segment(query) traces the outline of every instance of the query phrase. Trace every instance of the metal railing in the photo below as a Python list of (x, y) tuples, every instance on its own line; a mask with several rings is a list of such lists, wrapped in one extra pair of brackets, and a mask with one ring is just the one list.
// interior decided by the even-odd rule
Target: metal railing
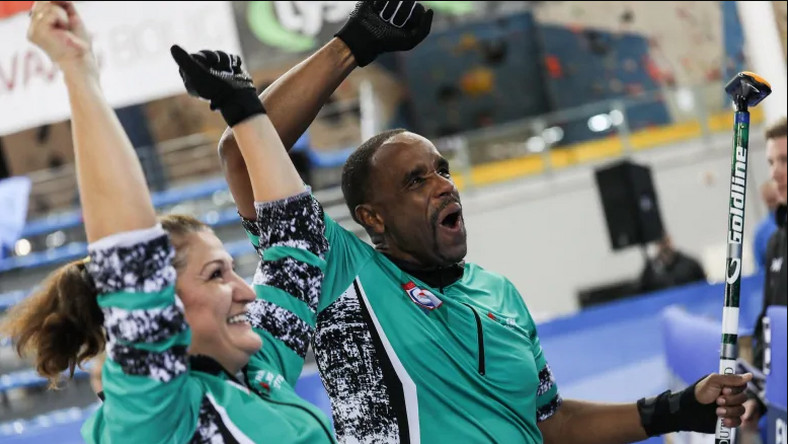
[[(721, 84), (688, 89), (668, 89), (646, 93), (624, 99), (608, 100), (494, 126), (465, 132), (436, 140), (436, 145), (449, 158), (458, 181), (464, 187), (482, 186), (534, 174), (549, 174), (554, 170), (627, 155), (633, 152), (689, 138), (709, 140), (715, 130), (729, 130), (729, 114), (722, 106), (723, 100), (716, 100), (713, 91), (723, 91)], [(216, 151), (217, 134), (195, 134), (158, 144), (157, 150), (140, 150), (141, 154), (154, 151), (164, 172), (155, 179), (173, 185), (221, 177)], [(39, 214), (52, 213), (54, 208), (73, 208), (78, 204), (73, 165), (66, 165), (56, 171), (37, 172), (30, 175), (33, 182), (28, 220), (34, 220)], [(636, 114), (639, 110), (655, 104), (668, 113), (659, 125), (651, 125)], [(316, 175), (320, 182), (338, 184), (339, 168), (327, 168)], [(50, 247), (44, 237), (50, 233), (41, 233), (40, 243), (33, 238), (34, 250)], [(349, 110), (359, 104), (338, 103), (331, 106), (335, 111)], [(154, 168), (148, 160), (142, 154), (141, 161), (145, 169)], [(163, 184), (152, 184), (154, 190)]]
[[(730, 112), (725, 106), (723, 87), (718, 83), (691, 88), (669, 88), (647, 92), (631, 97), (607, 100), (498, 125), (464, 132), (436, 140), (436, 146), (450, 159), (454, 171), (460, 174), (458, 180), (465, 187), (482, 186), (495, 181), (513, 179), (531, 174), (549, 174), (554, 170), (629, 155), (635, 152), (693, 139), (701, 139), (706, 147), (711, 148), (711, 137), (714, 133), (730, 130)], [(662, 117), (654, 121), (649, 121), (649, 110)], [(494, 168), (495, 164), (505, 162), (506, 168)], [(753, 113), (753, 119), (758, 120), (761, 115)], [(503, 177), (490, 178), (492, 173)], [(714, 97), (714, 91), (719, 91), (719, 97)]]

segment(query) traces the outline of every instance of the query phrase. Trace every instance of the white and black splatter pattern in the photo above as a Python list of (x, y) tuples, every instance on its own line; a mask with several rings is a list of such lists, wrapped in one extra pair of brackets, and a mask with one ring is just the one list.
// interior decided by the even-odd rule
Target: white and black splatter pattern
[(174, 346), (162, 352), (153, 352), (139, 349), (126, 345), (122, 345), (110, 340), (107, 344), (107, 351), (111, 359), (120, 365), (123, 372), (129, 375), (145, 376), (158, 381), (166, 383), (187, 371), (187, 357), (185, 345)]
[(257, 215), (257, 222), (260, 234), (260, 248), (265, 249), (275, 246), (288, 246), (305, 249), (322, 258), (328, 249), (328, 243), (324, 234), (325, 228), (322, 209), (318, 203), (309, 193), (305, 192), (298, 195), (274, 202), (266, 203), (255, 203)]
[(247, 317), (254, 328), (262, 329), (268, 331), (271, 335), (280, 340), (288, 347), (300, 356), (304, 357), (308, 348), (309, 343), (309, 339), (312, 333), (312, 327), (293, 313), (279, 306), (264, 300), (258, 299), (247, 305)]
[(171, 263), (174, 253), (166, 234), (143, 242), (129, 246), (115, 247), (90, 251), (90, 260), (85, 265), (95, 284), (97, 291), (101, 294), (121, 291), (150, 293), (159, 291), (175, 281), (176, 273)]
[(223, 423), (221, 417), (207, 397), (203, 397), (200, 407), (197, 428), (189, 444), (229, 444), (238, 442), (227, 429)]
[(104, 316), (104, 325), (108, 336), (117, 342), (134, 343), (140, 342), (149, 343), (159, 342), (181, 332), (187, 328), (183, 312), (183, 308), (179, 305), (174, 304), (162, 308), (143, 310), (127, 310), (115, 307), (106, 307), (102, 309)]
[(260, 236), (259, 228), (255, 220), (244, 218), (239, 212), (239, 215), (243, 229), (248, 232), (255, 236)]
[(391, 398), (392, 392), (386, 383), (380, 355), (374, 344), (369, 325), (365, 320), (357, 291), (352, 285), (341, 297), (319, 314), (313, 346), (323, 382), (331, 401), (335, 429), (338, 442), (381, 443), (399, 443), (401, 435), (394, 405)]
[(317, 309), (322, 285), (323, 273), (318, 267), (287, 257), (273, 261), (264, 261), (260, 263), (253, 281), (253, 285), (265, 285), (278, 288), (307, 304), (314, 313)]
[(538, 409), (537, 410), (537, 422), (543, 421), (551, 417), (558, 410), (562, 403), (562, 399), (560, 395), (556, 394), (556, 396), (547, 404)]
[[(242, 217), (239, 212), (239, 216), (241, 220), (241, 224), (244, 230), (253, 235), (259, 237), (260, 233), (256, 221)], [(263, 250), (260, 246), (258, 241), (257, 245), (253, 243), (253, 247), (261, 261), (263, 258)]]
[(555, 379), (548, 364), (545, 364), (545, 366), (539, 373), (539, 385), (537, 391), (537, 396), (541, 396), (548, 392), (553, 387), (555, 383)]

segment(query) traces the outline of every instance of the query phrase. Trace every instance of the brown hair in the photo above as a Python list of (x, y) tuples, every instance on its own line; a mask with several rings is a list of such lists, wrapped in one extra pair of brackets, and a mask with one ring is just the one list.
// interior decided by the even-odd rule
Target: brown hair
[(187, 248), (187, 244), (185, 238), (188, 234), (207, 230), (210, 231), (210, 227), (192, 216), (180, 214), (170, 214), (159, 217), (159, 221), (163, 228), (170, 236), (170, 240), (177, 253), (173, 260), (173, 266), (177, 269), (181, 269), (185, 264)]
[(83, 259), (62, 266), (50, 274), (38, 289), (24, 301), (13, 307), (7, 314), (0, 330), (4, 334), (12, 338), (18, 354), (22, 356), (31, 351), (35, 351), (35, 367), (38, 373), (50, 380), (50, 388), (55, 386), (62, 371), (69, 369), (69, 376), (73, 376), (75, 367), (103, 350), (105, 341), (102, 329), (103, 315), (96, 301), (97, 293), (85, 268)]
[[(56, 388), (61, 373), (68, 369), (69, 377), (73, 377), (75, 369), (104, 350), (105, 338), (103, 327), (103, 314), (97, 302), (97, 292), (86, 269), (84, 260), (79, 260), (64, 265), (52, 272), (32, 295), (11, 309), (0, 324), (0, 334), (11, 338), (20, 357), (33, 353), (36, 372), (50, 380), (50, 388)], [(183, 215), (165, 215), (159, 220), (164, 230), (168, 232), (176, 252), (173, 264), (177, 269), (184, 263), (186, 242), (184, 236), (190, 233), (211, 229), (194, 217)]]
[(765, 132), (765, 136), (766, 140), (779, 138), (788, 136), (788, 122), (784, 116), (779, 119), (767, 127)]

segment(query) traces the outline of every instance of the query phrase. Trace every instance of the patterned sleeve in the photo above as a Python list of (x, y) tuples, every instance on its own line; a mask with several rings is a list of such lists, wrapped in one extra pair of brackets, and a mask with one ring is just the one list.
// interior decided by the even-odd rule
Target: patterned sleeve
[(538, 383), (536, 397), (536, 402), (537, 422), (543, 421), (551, 417), (560, 408), (562, 401), (555, 378), (548, 363), (547, 363), (537, 332), (536, 325), (526, 305), (522, 296), (515, 287), (507, 278), (506, 282), (510, 290), (509, 294), (517, 311), (521, 312), (522, 326), (528, 333), (530, 337), (532, 346), (532, 351), (538, 374)]
[(175, 271), (171, 264), (174, 253), (167, 235), (159, 225), (149, 229), (120, 233), (103, 239), (88, 246), (90, 259), (85, 265), (98, 293), (98, 303), (103, 312), (107, 341), (106, 345), (107, 359), (102, 370), (102, 378), (105, 401), (102, 407), (109, 436), (120, 441), (133, 437), (135, 442), (157, 442), (162, 438), (155, 433), (166, 429), (173, 437), (187, 437), (194, 433), (196, 417), (188, 397), (187, 349), (190, 339), (190, 331), (184, 319), (183, 308), (174, 291)]
[(249, 317), (254, 329), (262, 337), (264, 344), (262, 350), (252, 358), (246, 374), (255, 389), (259, 383), (272, 384), (278, 376), (267, 371), (272, 367), (293, 386), (300, 374), (308, 347), (315, 328), (317, 310), (325, 266), (325, 256), (328, 246), (324, 233), (323, 210), (308, 191), (295, 196), (269, 203), (256, 203), (257, 220), (253, 227), (246, 221), (245, 228), (247, 233), (261, 258), (253, 282), (257, 298), (249, 307)]
[(534, 356), (537, 367), (540, 369), (538, 374), (539, 382), (537, 393), (536, 404), (537, 410), (537, 421), (540, 422), (550, 418), (558, 410), (561, 405), (562, 401), (555, 379), (549, 366), (546, 360), (537, 335), (534, 328), (533, 343)]

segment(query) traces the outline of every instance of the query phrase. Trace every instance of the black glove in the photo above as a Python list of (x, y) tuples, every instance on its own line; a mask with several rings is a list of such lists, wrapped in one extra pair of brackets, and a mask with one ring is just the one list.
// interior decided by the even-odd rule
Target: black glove
[(424, 6), (413, 1), (359, 1), (350, 15), (346, 23), (335, 35), (347, 45), (354, 56), (358, 65), (363, 67), (373, 61), (379, 54), (387, 52), (409, 50), (413, 48), (418, 44), (429, 34), (433, 15), (433, 10), (425, 10)]
[(244, 120), (257, 114), (265, 113), (265, 109), (257, 96), (256, 91), (252, 78), (246, 71), (242, 69), (240, 57), (220, 51), (213, 51), (203, 50), (197, 53), (190, 54), (177, 45), (172, 45), (171, 53), (179, 67), (179, 73), (189, 94), (210, 101), (211, 110), (219, 110), (227, 124), (232, 127)]
[(704, 377), (682, 391), (675, 393), (667, 391), (653, 398), (642, 398), (637, 402), (637, 406), (641, 420), (641, 424), (649, 437), (679, 431), (687, 431), (711, 434), (715, 433), (717, 424), (716, 403), (706, 404), (699, 403), (695, 396), (695, 386), (706, 377)]

